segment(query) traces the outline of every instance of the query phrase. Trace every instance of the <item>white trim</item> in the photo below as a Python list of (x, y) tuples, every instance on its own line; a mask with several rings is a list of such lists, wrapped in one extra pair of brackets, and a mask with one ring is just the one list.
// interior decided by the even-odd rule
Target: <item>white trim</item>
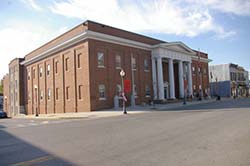
[[(170, 42), (168, 43), (162, 43), (152, 46), (152, 48), (166, 48), (171, 50), (169, 47), (170, 46), (179, 46), (187, 50), (187, 51), (184, 52), (185, 54), (196, 55), (196, 52), (195, 52), (190, 48), (188, 46), (181, 42)], [(172, 50), (174, 51), (175, 51), (177, 50)], [(177, 52), (179, 52), (178, 50)]]
[[(184, 53), (186, 54), (193, 55), (192, 59), (198, 58), (195, 56), (195, 52), (183, 43), (181, 42), (162, 43), (155, 45), (146, 44), (144, 43), (135, 41), (118, 37), (101, 33), (96, 32), (88, 30), (86, 30), (86, 31), (79, 34), (78, 34), (70, 39), (63, 42), (39, 54), (35, 56), (28, 60), (26, 60), (20, 63), (22, 65), (28, 65), (40, 60), (44, 58), (46, 58), (53, 54), (73, 45), (87, 39), (91, 39), (117, 44), (140, 49), (153, 51), (154, 49), (159, 48), (168, 48), (168, 46), (172, 46), (175, 45), (180, 46), (186, 49), (188, 51)], [(210, 60), (203, 58), (200, 59), (207, 62), (209, 62)]]
[(201, 57), (200, 58), (197, 56), (192, 56), (192, 60), (200, 61), (199, 60), (199, 58), (201, 62), (206, 62), (207, 63), (212, 61), (212, 60)]

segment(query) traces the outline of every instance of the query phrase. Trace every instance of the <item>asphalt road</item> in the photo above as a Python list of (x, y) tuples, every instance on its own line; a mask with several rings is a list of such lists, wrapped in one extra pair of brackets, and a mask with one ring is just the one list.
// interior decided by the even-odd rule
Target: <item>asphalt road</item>
[(250, 99), (239, 99), (237, 100), (224, 101), (184, 107), (170, 111), (159, 111), (115, 117), (95, 119), (59, 120), (32, 120), (10, 119), (0, 120), (0, 166), (15, 165), (21, 166), (34, 165), (39, 166), (54, 165), (109, 166), (250, 166)]

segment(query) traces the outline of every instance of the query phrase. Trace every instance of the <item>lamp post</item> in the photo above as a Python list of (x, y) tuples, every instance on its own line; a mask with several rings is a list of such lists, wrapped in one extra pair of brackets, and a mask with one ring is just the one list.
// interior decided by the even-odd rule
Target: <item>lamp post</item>
[(125, 76), (125, 73), (123, 69), (121, 69), (120, 73), (121, 79), (122, 91), (123, 105), (123, 114), (127, 114), (125, 102), (126, 102), (126, 99), (124, 89), (124, 81), (123, 77)]

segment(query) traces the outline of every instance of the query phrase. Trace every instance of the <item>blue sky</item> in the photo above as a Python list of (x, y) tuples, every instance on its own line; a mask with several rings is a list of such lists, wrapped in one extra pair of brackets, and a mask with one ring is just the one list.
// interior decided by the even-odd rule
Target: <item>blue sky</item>
[(182, 41), (190, 47), (194, 49), (199, 49), (209, 54), (209, 58), (214, 61), (210, 64), (236, 63), (250, 71), (250, 0), (209, 0), (205, 1), (195, 0), (104, 0), (106, 1), (94, 0), (89, 1), (81, 0), (52, 0), (48, 1), (44, 0), (0, 0), (0, 19), (1, 23), (0, 30), (0, 50), (1, 62), (0, 79), (8, 70), (8, 64), (14, 57), (23, 57), (31, 51), (73, 27), (81, 23), (87, 19), (110, 25), (116, 27), (167, 41)]

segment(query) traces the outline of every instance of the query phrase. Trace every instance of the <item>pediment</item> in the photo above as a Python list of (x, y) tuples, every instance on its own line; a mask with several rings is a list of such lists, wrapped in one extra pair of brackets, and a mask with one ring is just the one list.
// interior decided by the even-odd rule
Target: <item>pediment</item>
[(169, 43), (162, 43), (158, 45), (155, 45), (154, 48), (165, 48), (172, 51), (179, 52), (186, 54), (196, 55), (194, 54), (196, 54), (193, 50), (183, 43), (181, 42), (171, 42)]

